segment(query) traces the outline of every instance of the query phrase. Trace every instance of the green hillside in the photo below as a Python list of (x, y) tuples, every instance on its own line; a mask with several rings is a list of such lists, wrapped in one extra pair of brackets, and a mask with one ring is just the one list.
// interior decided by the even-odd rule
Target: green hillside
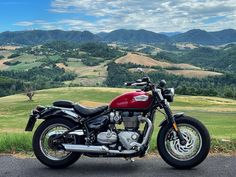
[[(54, 100), (65, 99), (80, 103), (87, 106), (94, 106), (108, 103), (116, 96), (129, 90), (126, 89), (110, 88), (74, 87), (69, 87), (67, 88), (62, 88), (43, 90), (36, 92), (32, 102), (28, 101), (26, 96), (22, 94), (14, 95), (0, 98), (0, 152), (9, 152), (31, 150), (31, 143), (32, 133), (25, 133), (24, 130), (30, 110), (39, 104), (44, 105), (50, 105)], [(234, 139), (236, 139), (236, 102), (235, 100), (212, 97), (190, 96), (185, 96), (177, 95), (175, 101), (172, 105), (174, 112), (184, 112), (188, 115), (196, 117), (204, 123), (210, 131), (211, 137), (215, 139), (214, 142), (218, 142), (218, 144), (214, 143), (213, 150), (222, 151), (222, 146), (224, 146), (226, 142), (220, 142), (224, 139), (223, 141), (227, 141), (229, 148), (235, 150), (236, 145)], [(163, 115), (159, 113), (156, 114), (155, 131), (152, 140), (152, 149), (155, 149), (155, 141), (160, 121), (163, 120)]]

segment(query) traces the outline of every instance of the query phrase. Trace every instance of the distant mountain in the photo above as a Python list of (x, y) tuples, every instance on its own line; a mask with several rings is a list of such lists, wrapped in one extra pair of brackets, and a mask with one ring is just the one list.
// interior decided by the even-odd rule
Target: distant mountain
[(217, 45), (231, 43), (236, 42), (236, 30), (232, 29), (228, 29), (220, 31), (210, 32), (205, 31), (200, 29), (195, 29), (188, 31), (184, 33), (175, 32), (169, 33), (157, 33), (141, 29), (142, 30), (133, 30), (119, 29), (108, 33), (103, 32), (95, 34), (88, 31), (73, 31), (51, 30), (47, 31), (43, 30), (22, 31), (10, 32), (6, 32), (0, 33), (0, 45), (13, 44), (21, 44), (28, 45), (43, 44), (48, 42), (57, 41), (85, 42), (97, 42), (95, 41), (104, 42), (111, 42), (132, 43), (136, 44), (141, 43), (145, 44), (156, 43), (163, 43), (184, 42), (188, 42), (197, 44), (208, 45)]
[(177, 35), (182, 33), (180, 32), (160, 32), (160, 34), (163, 34), (169, 37), (170, 37)]
[(170, 40), (168, 36), (150, 31), (145, 30), (141, 29), (142, 30), (133, 30), (119, 29), (106, 34), (105, 36), (104, 34), (103, 40), (109, 42), (116, 42), (135, 43), (157, 43), (166, 42), (170, 42)]
[(209, 32), (202, 30), (198, 29), (194, 29), (184, 33), (176, 35), (172, 37), (171, 38), (173, 42), (189, 42), (198, 44), (209, 45), (216, 45), (229, 43), (236, 42), (236, 30), (230, 29), (228, 29), (220, 31), (213, 32)]
[(213, 32), (209, 32), (216, 37), (217, 37), (221, 44), (222, 42), (222, 44), (236, 42), (236, 30), (232, 29), (225, 29), (225, 30)]
[(194, 29), (189, 31), (188, 31), (184, 33), (176, 35), (172, 37), (172, 41), (179, 42), (188, 42), (200, 44), (212, 44), (219, 43), (218, 39), (213, 35), (208, 32), (207, 32), (203, 30), (198, 29)]
[(87, 42), (98, 41), (99, 37), (88, 31), (82, 31), (84, 32), (76, 31), (72, 31), (52, 30), (48, 31), (38, 30), (34, 30), (30, 31), (24, 31), (10, 32), (6, 32), (0, 33), (0, 43), (1, 45), (10, 44), (21, 44), (30, 45), (37, 44), (41, 44), (54, 41), (62, 41), (81, 42)]
[(99, 32), (101, 33), (97, 33), (96, 35), (101, 38), (101, 39), (105, 37), (108, 33), (104, 32)]

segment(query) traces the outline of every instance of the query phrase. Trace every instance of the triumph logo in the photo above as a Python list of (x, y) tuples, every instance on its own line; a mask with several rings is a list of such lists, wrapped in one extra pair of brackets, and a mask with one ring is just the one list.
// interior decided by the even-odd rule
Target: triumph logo
[(146, 95), (138, 95), (140, 96), (136, 96), (134, 97), (135, 101), (147, 101), (149, 97)]

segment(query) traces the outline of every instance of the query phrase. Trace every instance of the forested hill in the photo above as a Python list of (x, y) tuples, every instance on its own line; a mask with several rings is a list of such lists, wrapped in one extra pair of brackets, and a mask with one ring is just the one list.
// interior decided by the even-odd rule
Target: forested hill
[(80, 42), (94, 42), (99, 40), (99, 37), (88, 31), (82, 31), (84, 32), (76, 31), (72, 31), (52, 30), (48, 31), (40, 30), (34, 30), (30, 31), (24, 31), (10, 32), (6, 32), (0, 33), (0, 45), (11, 44), (18, 44), (29, 45), (42, 44), (54, 41), (61, 41)]
[(119, 29), (121, 30), (116, 30), (106, 34), (105, 36), (103, 33), (103, 40), (109, 42), (114, 42), (112, 41), (121, 42), (127, 43), (125, 42), (136, 43), (154, 43), (169, 42), (172, 40), (167, 36), (163, 34), (155, 33), (151, 31), (141, 30), (131, 30)]
[(187, 42), (199, 44), (208, 45), (216, 45), (229, 43), (236, 42), (236, 30), (230, 29), (228, 29), (220, 31), (213, 32), (209, 32), (202, 30), (198, 29), (194, 29), (194, 30), (187, 31), (186, 33), (179, 34), (172, 37), (172, 41), (181, 42)]
[(198, 29), (194, 29), (183, 33), (172, 33), (176, 35), (169, 36), (162, 33), (156, 33), (151, 31), (143, 30), (134, 30), (118, 29), (120, 30), (115, 30), (108, 33), (103, 32), (96, 34), (94, 34), (88, 31), (73, 31), (51, 30), (48, 31), (44, 30), (20, 31), (12, 32), (4, 32), (0, 33), (0, 45), (12, 44), (25, 45), (30, 45), (43, 44), (48, 42), (57, 41), (84, 42), (110, 42), (133, 43), (156, 44), (161, 43), (165, 43), (188, 42), (197, 44), (208, 45), (218, 45), (236, 42), (236, 30), (232, 29), (228, 29), (220, 31), (213, 32), (209, 32), (202, 30)]

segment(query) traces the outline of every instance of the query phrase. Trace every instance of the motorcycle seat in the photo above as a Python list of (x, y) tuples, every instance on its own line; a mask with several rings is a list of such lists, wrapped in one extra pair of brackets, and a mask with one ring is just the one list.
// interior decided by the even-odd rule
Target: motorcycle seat
[(82, 116), (89, 117), (95, 116), (100, 114), (108, 108), (108, 106), (107, 105), (101, 106), (95, 108), (91, 108), (85, 107), (79, 104), (75, 104), (74, 107), (75, 111)]
[(74, 103), (70, 101), (64, 100), (61, 100), (53, 102), (53, 106), (60, 107), (69, 108), (73, 108), (74, 107)]

